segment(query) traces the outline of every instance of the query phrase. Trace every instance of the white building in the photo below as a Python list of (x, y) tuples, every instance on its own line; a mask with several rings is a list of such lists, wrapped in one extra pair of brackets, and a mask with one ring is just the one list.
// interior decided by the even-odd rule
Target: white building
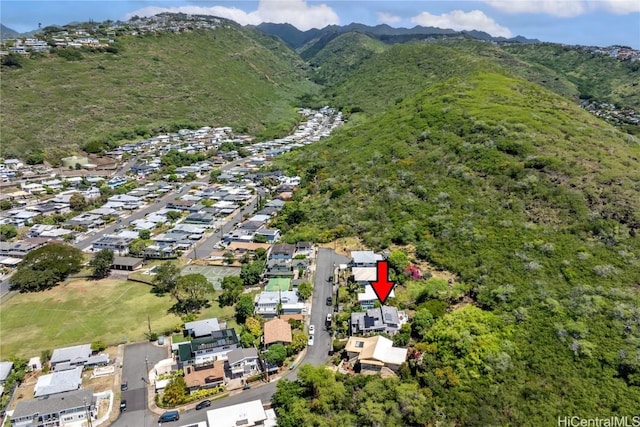
[(273, 409), (264, 410), (261, 400), (255, 400), (208, 411), (207, 412), (208, 425), (212, 426), (221, 427), (235, 427), (239, 426), (246, 427), (256, 426), (277, 427), (277, 418)]

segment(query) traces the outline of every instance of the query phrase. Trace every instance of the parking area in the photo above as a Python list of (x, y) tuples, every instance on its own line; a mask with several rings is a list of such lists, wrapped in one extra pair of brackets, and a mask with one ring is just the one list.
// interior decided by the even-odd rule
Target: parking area
[(236, 267), (212, 266), (188, 265), (181, 270), (181, 275), (194, 274), (198, 273), (204, 275), (210, 283), (214, 286), (215, 290), (221, 290), (221, 283), (223, 278), (229, 276), (240, 276), (241, 269)]

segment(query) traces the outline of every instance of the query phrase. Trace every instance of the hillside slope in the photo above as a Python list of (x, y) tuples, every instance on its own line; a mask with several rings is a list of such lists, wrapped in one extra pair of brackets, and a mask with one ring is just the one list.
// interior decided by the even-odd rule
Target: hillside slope
[[(575, 86), (561, 75), (550, 69), (538, 64), (529, 64), (495, 46), (483, 42), (467, 41), (440, 41), (431, 43), (417, 42), (389, 46), (385, 49), (363, 49), (368, 55), (350, 56), (355, 59), (346, 67), (332, 73), (324, 80), (325, 86), (323, 91), (331, 104), (357, 112), (362, 111), (368, 114), (379, 113), (405, 97), (416, 93), (436, 82), (480, 68), (497, 72), (511, 72), (530, 81), (540, 84), (570, 99), (577, 100), (578, 92)], [(318, 68), (328, 68), (324, 64), (333, 65), (339, 63), (341, 54), (349, 48), (344, 48), (332, 54), (332, 44), (329, 44), (309, 61)], [(361, 34), (359, 42), (366, 36)]]
[(633, 108), (637, 111), (640, 110), (640, 63), (618, 60), (571, 47), (548, 43), (532, 45), (520, 45), (504, 46), (504, 50), (530, 63), (537, 63), (554, 70), (564, 76), (576, 85), (582, 98), (591, 98), (601, 101), (612, 102), (620, 106)]
[[(428, 333), (423, 341), (426, 358), (410, 366), (412, 374), (404, 378), (431, 390), (433, 414), (442, 411), (456, 425), (546, 425), (557, 422), (557, 414), (579, 413), (586, 417), (634, 411), (640, 398), (639, 310), (640, 256), (640, 146), (636, 138), (619, 132), (563, 98), (539, 86), (484, 66), (482, 60), (471, 59), (460, 69), (368, 119), (359, 118), (325, 142), (291, 154), (278, 161), (303, 177), (303, 186), (276, 221), (290, 241), (318, 238), (325, 241), (344, 236), (359, 236), (374, 249), (406, 244), (415, 247), (417, 256), (458, 274), (469, 290), (467, 296), (480, 310), (474, 315), (502, 319), (491, 327), (501, 339), (498, 347), (483, 339), (484, 326), (467, 326), (453, 332), (449, 329), (461, 314), (456, 308), (436, 323), (444, 329)], [(484, 349), (492, 354), (472, 356), (474, 349)], [(321, 411), (322, 405), (311, 405), (311, 412)], [(387, 70), (391, 81), (395, 68)], [(394, 87), (391, 82), (380, 90)]]
[(4, 69), (1, 81), (3, 137), (2, 154), (13, 155), (44, 147), (76, 147), (94, 139), (117, 139), (123, 136), (147, 135), (151, 132), (178, 126), (228, 125), (251, 132), (283, 133), (290, 129), (296, 118), (295, 97), (315, 88), (306, 79), (304, 62), (279, 40), (233, 24), (217, 28), (177, 34), (163, 33), (155, 35), (122, 37), (118, 39), (118, 54), (82, 52), (82, 60), (71, 61), (58, 57), (25, 59), (21, 69)]

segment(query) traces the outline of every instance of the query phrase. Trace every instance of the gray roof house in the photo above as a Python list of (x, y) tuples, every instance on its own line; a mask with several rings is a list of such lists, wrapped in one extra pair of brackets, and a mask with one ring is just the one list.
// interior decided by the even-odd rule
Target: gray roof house
[(41, 398), (24, 400), (19, 401), (11, 417), (11, 427), (55, 426), (75, 422), (85, 421), (88, 413), (93, 420), (97, 415), (97, 409), (95, 405), (95, 400), (92, 389), (82, 389)]
[(40, 376), (37, 381), (34, 391), (34, 396), (37, 397), (45, 396), (79, 389), (82, 382), (82, 367), (79, 366), (75, 368), (63, 371), (57, 371), (50, 374)]
[(73, 369), (74, 367), (79, 365), (84, 366), (88, 361), (91, 355), (91, 344), (85, 344), (70, 347), (55, 349), (52, 354), (50, 361), (51, 367), (54, 371), (58, 370)]
[(376, 267), (377, 261), (384, 260), (382, 256), (371, 251), (352, 251), (351, 254), (352, 258), (351, 267)]
[(394, 335), (399, 330), (401, 325), (400, 318), (397, 308), (389, 306), (381, 306), (383, 307), (369, 309), (365, 312), (355, 312), (351, 314), (350, 324), (351, 328), (351, 335), (367, 334), (371, 334), (384, 332), (390, 335)]
[(248, 375), (256, 372), (259, 368), (258, 354), (255, 348), (238, 348), (227, 353), (227, 363), (233, 377), (237, 375), (241, 376)]
[(13, 366), (13, 362), (7, 361), (4, 361), (0, 362), (0, 384), (4, 383), (11, 372)]
[(221, 330), (221, 328), (217, 318), (210, 318), (197, 321), (190, 322), (186, 322), (184, 326), (184, 332), (185, 336), (190, 336), (194, 338), (204, 337), (207, 336), (211, 336), (212, 332)]

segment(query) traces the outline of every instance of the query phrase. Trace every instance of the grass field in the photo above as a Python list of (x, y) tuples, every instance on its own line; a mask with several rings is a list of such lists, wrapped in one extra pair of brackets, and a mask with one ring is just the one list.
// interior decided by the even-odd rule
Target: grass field
[(239, 277), (241, 269), (237, 267), (215, 266), (210, 266), (188, 265), (181, 270), (181, 275), (194, 274), (201, 274), (205, 276), (209, 282), (213, 285), (216, 290), (221, 290), (222, 278), (229, 276), (235, 276)]
[[(97, 281), (72, 281), (47, 291), (39, 293), (18, 294), (0, 306), (0, 360), (5, 360), (14, 355), (27, 358), (40, 355), (42, 350), (85, 343), (100, 340), (108, 345), (144, 340), (148, 328), (147, 317), (150, 321), (152, 330), (161, 334), (183, 323), (177, 315), (167, 313), (174, 302), (170, 296), (156, 296), (150, 292), (150, 287), (139, 283), (111, 280)], [(220, 308), (215, 302), (200, 313), (198, 318), (218, 317), (222, 320), (231, 320), (234, 313), (233, 307)], [(230, 321), (228, 326), (235, 327), (235, 321)], [(214, 301), (215, 293), (208, 300)]]

